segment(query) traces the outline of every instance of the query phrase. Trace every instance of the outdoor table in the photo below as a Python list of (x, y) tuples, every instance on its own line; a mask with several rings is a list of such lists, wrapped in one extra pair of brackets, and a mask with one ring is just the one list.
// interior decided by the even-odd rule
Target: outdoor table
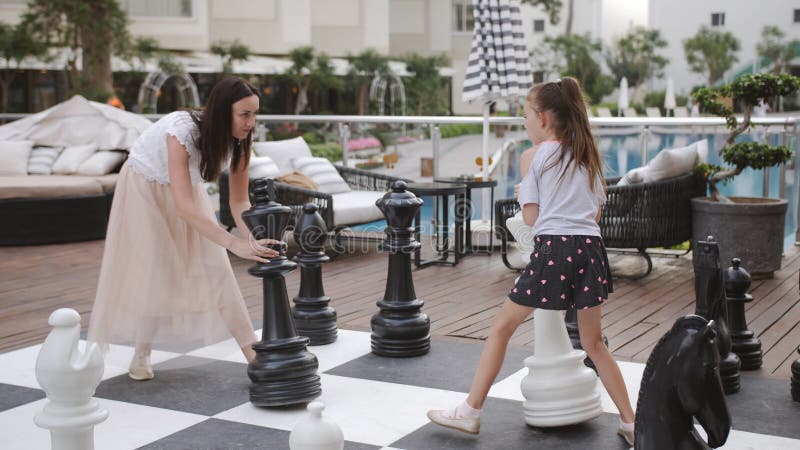
[[(431, 197), (435, 198), (433, 212), (434, 234), (434, 245), (438, 258), (423, 261), (421, 257), (421, 245), (415, 250), (414, 261), (415, 266), (420, 268), (435, 264), (455, 266), (463, 254), (463, 229), (465, 208), (460, 206), (465, 202), (466, 188), (465, 184), (443, 183), (435, 183), (409, 183), (405, 188), (419, 197)], [(449, 199), (452, 195), (454, 202), (454, 212), (455, 218), (453, 260), (449, 258), (450, 251), (449, 232)], [(421, 209), (417, 213), (415, 219), (415, 238), (420, 242), (421, 216)]]
[[(493, 247), (493, 238), (494, 230), (493, 226), (494, 214), (494, 209), (490, 206), (494, 205), (494, 190), (498, 183), (496, 179), (490, 178), (485, 180), (481, 177), (467, 176), (460, 176), (456, 177), (447, 177), (435, 178), (433, 182), (442, 183), (454, 183), (466, 185), (466, 209), (465, 213), (466, 221), (466, 227), (464, 237), (463, 251), (460, 256), (482, 253), (487, 255), (491, 254)], [(472, 209), (471, 193), (472, 189), (483, 189), (490, 188), (490, 200), (489, 245), (487, 250), (480, 250), (479, 247), (472, 245), (471, 225)]]

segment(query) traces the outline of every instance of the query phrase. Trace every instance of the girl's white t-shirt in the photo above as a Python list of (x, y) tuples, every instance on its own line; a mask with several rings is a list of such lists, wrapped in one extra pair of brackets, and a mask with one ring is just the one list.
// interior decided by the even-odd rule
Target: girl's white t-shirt
[(188, 111), (177, 111), (166, 115), (145, 130), (134, 143), (129, 152), (128, 164), (135, 171), (151, 181), (156, 181), (161, 184), (169, 184), (168, 163), (167, 136), (172, 134), (185, 147), (189, 155), (189, 171), (192, 184), (204, 182), (200, 172), (201, 154), (195, 146), (195, 140), (200, 133)]
[(536, 203), (539, 207), (539, 214), (533, 230), (534, 235), (573, 235), (600, 236), (600, 227), (595, 221), (596, 216), (606, 197), (601, 177), (596, 177), (594, 192), (590, 189), (589, 176), (582, 167), (572, 173), (572, 165), (567, 167), (563, 178), (561, 178), (563, 167), (569, 159), (568, 152), (563, 162), (552, 167), (547, 168), (557, 160), (561, 149), (561, 143), (554, 141), (547, 141), (542, 143), (536, 153), (529, 169), (521, 183), (518, 201), (522, 208), (526, 204)]

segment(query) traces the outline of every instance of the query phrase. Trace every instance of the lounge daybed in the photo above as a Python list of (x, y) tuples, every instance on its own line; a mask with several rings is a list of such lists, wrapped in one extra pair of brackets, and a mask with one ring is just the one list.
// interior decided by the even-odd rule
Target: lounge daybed
[(52, 108), (0, 127), (0, 218), (0, 245), (23, 245), (56, 243), (99, 239), (104, 238), (118, 170), (128, 155), (125, 151), (152, 122), (142, 117), (76, 96)]
[[(707, 160), (707, 142), (700, 141), (685, 148), (661, 151), (665, 155), (653, 160), (647, 167), (634, 169), (626, 174), (624, 182), (619, 178), (607, 179), (607, 201), (603, 206), (600, 224), (601, 233), (606, 247), (618, 249), (634, 249), (645, 259), (647, 266), (645, 273), (630, 278), (642, 278), (651, 272), (653, 266), (647, 248), (674, 246), (691, 239), (692, 227), (691, 198), (705, 195), (705, 181), (690, 171), (697, 159)], [(501, 253), (505, 266), (515, 270), (524, 268), (532, 248), (531, 228), (522, 224), (519, 205), (514, 197), (495, 201), (496, 233), (501, 242)], [(685, 159), (664, 171), (664, 166), (674, 163), (674, 159)], [(666, 178), (650, 181), (643, 180), (662, 177)], [(514, 249), (509, 248), (511, 242), (515, 243)], [(658, 176), (653, 177), (654, 172), (659, 172)]]

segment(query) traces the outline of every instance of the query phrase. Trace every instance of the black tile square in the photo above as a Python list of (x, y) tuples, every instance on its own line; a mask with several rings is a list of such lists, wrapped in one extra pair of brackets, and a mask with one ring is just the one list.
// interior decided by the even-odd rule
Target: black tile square
[(582, 450), (591, 449), (614, 450), (627, 450), (630, 446), (616, 433), (619, 423), (618, 415), (603, 413), (595, 419), (576, 425), (551, 428), (536, 428), (528, 426), (525, 422), (521, 402), (489, 397), (485, 403), (481, 420), (481, 430), (479, 435), (470, 435), (429, 423), (390, 445), (395, 448), (421, 450), (470, 450), (550, 449), (565, 450)]
[(747, 376), (745, 371), (741, 378), (741, 391), (726, 396), (732, 419), (732, 428), (736, 430), (768, 435), (773, 435), (796, 439), (800, 439), (800, 403), (792, 400), (790, 390), (789, 376), (784, 380)]
[(10, 409), (45, 398), (45, 394), (43, 390), (7, 384), (0, 383), (0, 411), (4, 411)]
[(154, 365), (155, 378), (147, 381), (137, 381), (130, 379), (127, 373), (104, 381), (97, 388), (96, 397), (210, 416), (243, 404), (249, 401), (249, 381), (246, 364), (186, 356), (182, 356)]
[[(434, 388), (465, 392), (469, 390), (484, 345), (462, 343), (435, 339), (431, 344), (431, 349), (428, 354), (416, 357), (402, 358), (393, 358), (378, 356), (371, 353), (360, 357), (325, 372), (334, 375)], [(532, 355), (528, 351), (509, 349), (506, 354), (503, 367), (497, 379), (499, 381), (524, 367), (524, 359)]]
[[(282, 449), (288, 449), (290, 432), (276, 429), (218, 419), (209, 419), (139, 448), (146, 450), (227, 449), (267, 450)], [(381, 447), (366, 444), (356, 443), (345, 441), (344, 450), (375, 450)]]

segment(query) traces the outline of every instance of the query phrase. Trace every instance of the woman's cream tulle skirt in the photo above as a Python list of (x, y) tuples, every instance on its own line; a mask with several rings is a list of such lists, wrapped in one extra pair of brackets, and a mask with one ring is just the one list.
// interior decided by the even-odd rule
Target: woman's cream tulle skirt
[[(248, 313), (225, 250), (207, 239), (178, 217), (169, 185), (148, 180), (125, 163), (118, 178), (110, 216), (96, 298), (91, 316), (88, 339), (103, 344), (167, 344), (168, 349), (196, 345), (205, 345), (234, 336), (240, 346), (253, 343), (255, 336)], [(195, 202), (210, 218), (215, 216), (203, 184), (195, 184), (192, 189)]]

